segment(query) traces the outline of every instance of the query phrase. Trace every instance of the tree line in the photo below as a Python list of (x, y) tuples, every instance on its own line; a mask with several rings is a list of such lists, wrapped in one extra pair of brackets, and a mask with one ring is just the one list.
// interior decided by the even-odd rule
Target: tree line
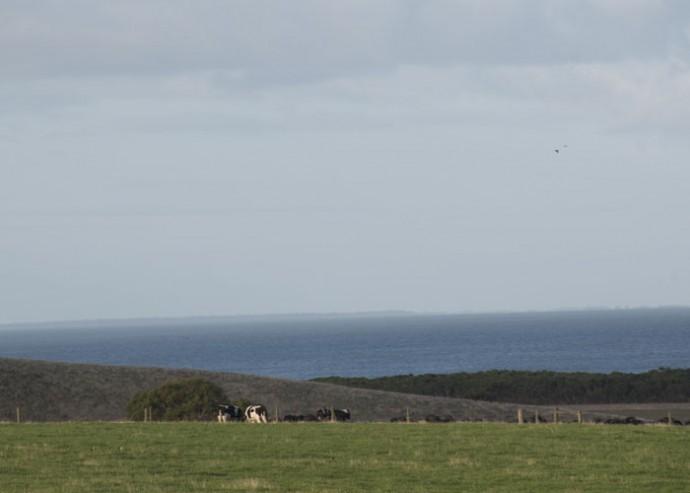
[(690, 398), (690, 369), (678, 369), (661, 368), (643, 373), (601, 373), (495, 370), (472, 373), (401, 375), (375, 378), (353, 377), (328, 377), (312, 379), (316, 381), (354, 387), (435, 396), (503, 402), (515, 402), (540, 405), (563, 404), (653, 403), (664, 402), (688, 402)]

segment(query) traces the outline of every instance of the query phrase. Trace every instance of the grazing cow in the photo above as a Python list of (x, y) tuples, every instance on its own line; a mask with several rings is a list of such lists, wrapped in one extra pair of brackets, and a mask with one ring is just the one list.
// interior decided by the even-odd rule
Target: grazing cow
[(538, 423), (546, 423), (547, 421), (545, 417), (540, 414), (538, 414), (538, 415), (525, 413), (524, 417), (524, 421), (528, 423), (534, 423), (535, 421), (535, 417)]
[(224, 423), (230, 421), (242, 421), (244, 418), (244, 414), (243, 410), (239, 407), (231, 404), (222, 404), (218, 406), (218, 417), (217, 415), (218, 422)]
[(318, 421), (318, 418), (314, 415), (303, 415), (285, 415), (282, 419), (282, 421), (287, 422), (309, 422)]
[(266, 408), (262, 405), (251, 405), (246, 408), (245, 413), (245, 417), (247, 422), (252, 423), (267, 423), (267, 412)]
[(639, 425), (644, 424), (644, 421), (634, 417), (630, 417), (622, 418), (612, 417), (614, 418), (608, 418), (603, 421), (604, 424), (613, 424), (634, 425)]
[[(333, 412), (335, 416), (335, 421), (347, 421), (351, 419), (351, 413), (349, 409), (334, 409)], [(322, 408), (317, 411), (316, 416), (319, 421), (330, 421), (332, 418), (332, 414), (331, 409), (326, 408)]]
[(426, 416), (425, 421), (429, 423), (447, 423), (454, 422), (455, 420), (452, 416), (448, 415), (441, 416), (433, 415), (430, 415)]

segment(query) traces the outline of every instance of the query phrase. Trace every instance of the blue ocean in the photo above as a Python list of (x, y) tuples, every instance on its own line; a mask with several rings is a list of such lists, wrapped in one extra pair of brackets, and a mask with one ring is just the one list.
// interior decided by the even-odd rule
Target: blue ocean
[(660, 308), (656, 309), (608, 310), (498, 314), (426, 315), (399, 313), (385, 314), (202, 318), (160, 320), (112, 321), (0, 326), (0, 357), (126, 365), (200, 369), (302, 379), (324, 376), (377, 376), (403, 374), (470, 372), (493, 369), (543, 370), (601, 372), (640, 372), (661, 367), (690, 368), (690, 308)]

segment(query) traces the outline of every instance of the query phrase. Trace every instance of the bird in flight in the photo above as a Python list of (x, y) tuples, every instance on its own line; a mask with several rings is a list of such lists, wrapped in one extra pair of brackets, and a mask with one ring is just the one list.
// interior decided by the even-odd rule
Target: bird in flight
[[(557, 154), (560, 154), (561, 150), (560, 148), (556, 148), (555, 150), (554, 148), (554, 152)], [(569, 145), (565, 144), (561, 147), (564, 149), (568, 148), (568, 146)]]

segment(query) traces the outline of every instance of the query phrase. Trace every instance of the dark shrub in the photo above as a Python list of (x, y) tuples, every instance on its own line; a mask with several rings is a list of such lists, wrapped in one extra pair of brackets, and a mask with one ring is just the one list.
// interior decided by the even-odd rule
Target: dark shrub
[(130, 400), (127, 409), (129, 419), (141, 422), (144, 418), (144, 408), (150, 408), (153, 420), (175, 421), (182, 420), (207, 420), (214, 419), (217, 414), (219, 404), (227, 402), (227, 398), (222, 389), (217, 385), (202, 378), (169, 382), (156, 389), (138, 393)]
[(609, 374), (576, 372), (530, 371), (493, 370), (473, 373), (406, 375), (373, 378), (353, 377), (330, 377), (313, 379), (316, 381), (369, 389), (435, 396), (463, 398), (490, 401), (548, 405), (553, 404), (689, 402), (690, 398), (690, 369), (678, 369), (661, 368), (643, 373), (626, 373), (614, 372)]

